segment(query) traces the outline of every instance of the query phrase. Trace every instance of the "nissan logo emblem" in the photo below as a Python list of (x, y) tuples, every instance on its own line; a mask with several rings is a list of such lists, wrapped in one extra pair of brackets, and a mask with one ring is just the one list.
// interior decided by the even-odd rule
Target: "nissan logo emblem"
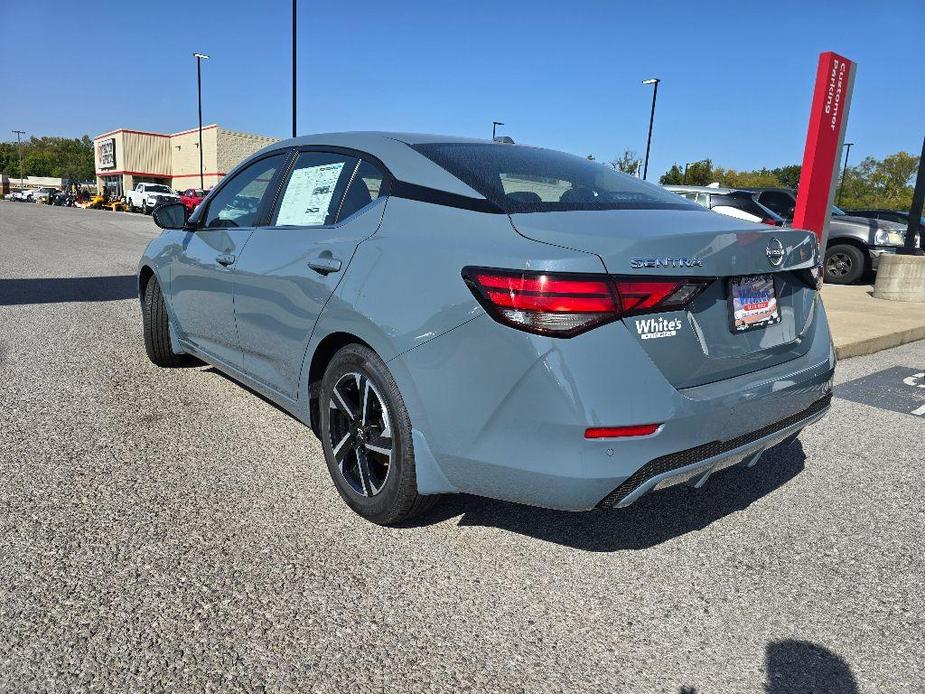
[(784, 258), (784, 249), (782, 243), (776, 238), (771, 238), (766, 249), (766, 254), (771, 265), (776, 267), (782, 265)]

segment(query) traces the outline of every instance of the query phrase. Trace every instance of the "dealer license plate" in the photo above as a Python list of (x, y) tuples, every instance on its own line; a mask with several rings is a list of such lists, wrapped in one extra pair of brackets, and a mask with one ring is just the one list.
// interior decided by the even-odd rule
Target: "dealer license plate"
[(773, 275), (757, 275), (729, 279), (729, 298), (732, 332), (736, 333), (764, 327), (781, 322)]

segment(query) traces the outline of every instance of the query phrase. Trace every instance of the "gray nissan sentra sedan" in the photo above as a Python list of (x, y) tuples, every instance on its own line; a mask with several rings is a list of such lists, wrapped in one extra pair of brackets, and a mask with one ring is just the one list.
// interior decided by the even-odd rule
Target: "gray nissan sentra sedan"
[(708, 211), (657, 187), (579, 157), (545, 149), (441, 136), (379, 133), (343, 133), (298, 138), (273, 144), (237, 166), (184, 223), (182, 204), (163, 204), (153, 215), (164, 232), (150, 243), (138, 267), (146, 352), (157, 366), (177, 366), (196, 356), (287, 409), (319, 435), (333, 484), (351, 509), (377, 524), (398, 522), (426, 509), (443, 493), (463, 492), (572, 511), (629, 505), (646, 492), (680, 483), (699, 484), (719, 468), (754, 465), (767, 448), (790, 441), (828, 411), (835, 358), (820, 291), (820, 258), (815, 236), (808, 232), (756, 225)]

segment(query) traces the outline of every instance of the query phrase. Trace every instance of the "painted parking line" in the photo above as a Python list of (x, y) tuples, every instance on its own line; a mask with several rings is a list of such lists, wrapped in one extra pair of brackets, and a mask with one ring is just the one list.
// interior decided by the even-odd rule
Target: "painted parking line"
[(925, 373), (918, 369), (906, 367), (892, 367), (839, 385), (834, 388), (833, 393), (836, 397), (883, 409), (925, 418)]

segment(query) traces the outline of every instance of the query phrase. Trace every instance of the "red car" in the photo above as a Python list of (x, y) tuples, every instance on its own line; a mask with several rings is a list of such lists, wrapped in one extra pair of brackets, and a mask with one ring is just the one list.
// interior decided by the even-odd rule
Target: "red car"
[(209, 192), (208, 190), (192, 189), (187, 189), (181, 193), (180, 200), (186, 208), (188, 213), (191, 213), (206, 196)]

